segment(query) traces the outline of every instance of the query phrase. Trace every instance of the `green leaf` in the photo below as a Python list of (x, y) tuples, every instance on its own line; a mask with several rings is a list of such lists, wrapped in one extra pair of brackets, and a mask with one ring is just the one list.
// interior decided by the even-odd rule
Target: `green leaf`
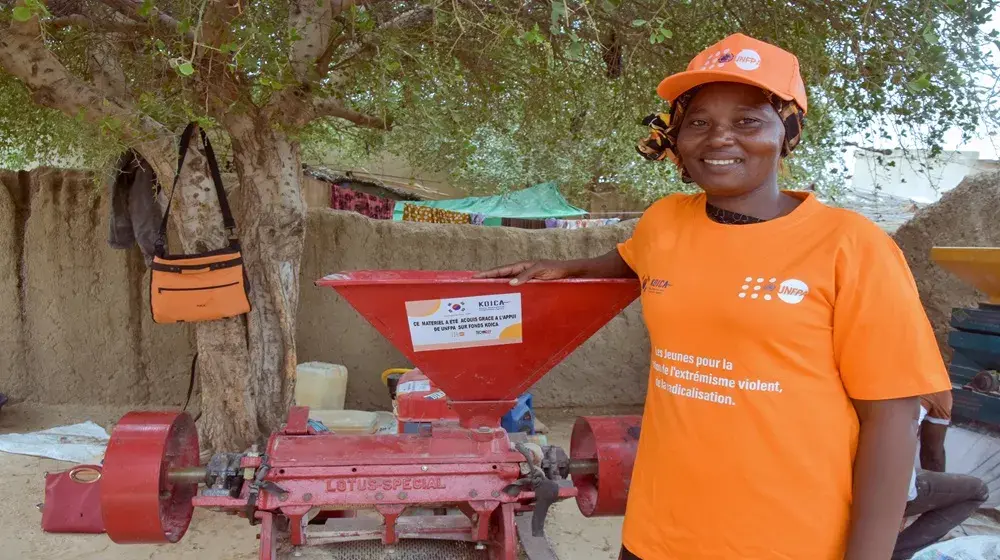
[(658, 42), (659, 34), (658, 32), (654, 32), (649, 36), (649, 40), (650, 44), (655, 44)]
[(647, 24), (647, 21), (642, 19), (636, 19), (632, 21), (632, 26), (635, 27), (641, 27)]
[(142, 17), (147, 18), (151, 16), (154, 5), (153, 0), (143, 0), (141, 4), (137, 9), (137, 13)]
[(181, 75), (185, 76), (189, 76), (193, 74), (195, 70), (191, 62), (185, 62), (178, 65), (177, 70)]
[(32, 11), (28, 8), (24, 6), (19, 6), (14, 8), (13, 13), (13, 17), (16, 21), (25, 22), (29, 20), (33, 17)]
[(179, 22), (178, 27), (178, 31), (180, 35), (185, 35), (191, 30), (192, 23), (190, 19), (184, 19)]
[(663, 39), (668, 39), (672, 38), (673, 34), (672, 31), (663, 27), (659, 27), (659, 32)]
[(930, 75), (924, 72), (918, 79), (912, 81), (907, 84), (907, 88), (913, 93), (918, 93), (925, 90), (931, 86)]
[(521, 42), (531, 45), (535, 45), (543, 43), (545, 40), (537, 23), (536, 23), (532, 29), (524, 33), (520, 38)]
[(568, 57), (578, 59), (583, 57), (584, 51), (584, 44), (580, 41), (574, 41), (567, 47), (566, 53)]
[(610, 14), (615, 12), (618, 8), (620, 6), (621, 0), (603, 0), (601, 7), (603, 11)]
[(939, 36), (931, 25), (928, 25), (924, 30), (922, 35), (925, 42), (929, 44), (934, 45), (938, 44), (939, 40)]
[(559, 33), (560, 21), (566, 14), (566, 8), (565, 3), (561, 0), (553, 0), (551, 8), (551, 19), (550, 30), (554, 33)]
[(368, 12), (364, 10), (358, 10), (357, 15), (356, 22), (359, 29), (365, 32), (368, 32), (374, 30), (376, 26), (375, 22)]

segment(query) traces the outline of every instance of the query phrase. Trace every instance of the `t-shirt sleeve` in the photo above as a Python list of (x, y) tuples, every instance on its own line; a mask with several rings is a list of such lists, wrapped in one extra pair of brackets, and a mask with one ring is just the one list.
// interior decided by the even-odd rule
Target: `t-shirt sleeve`
[(640, 251), (641, 241), (636, 240), (636, 235), (638, 232), (641, 221), (636, 226), (632, 236), (617, 245), (617, 249), (620, 255), (625, 262), (638, 276), (642, 276), (638, 262), (639, 260), (638, 255)]
[(891, 238), (872, 224), (867, 224), (844, 245), (837, 258), (837, 292), (835, 297), (833, 330), (835, 355), (847, 394), (855, 400), (883, 400), (916, 396), (950, 390), (951, 384), (931, 326), (920, 300), (916, 285), (902, 252)]
[(668, 211), (672, 204), (672, 198), (668, 197), (656, 202), (645, 211), (638, 221), (630, 238), (617, 245), (618, 252), (627, 265), (641, 278), (646, 268), (646, 257), (651, 241), (652, 230), (656, 228), (654, 224), (659, 220), (662, 221), (664, 213)]
[(948, 390), (921, 396), (921, 403), (928, 411), (925, 420), (932, 423), (946, 425), (950, 424), (953, 404), (953, 397), (952, 392)]

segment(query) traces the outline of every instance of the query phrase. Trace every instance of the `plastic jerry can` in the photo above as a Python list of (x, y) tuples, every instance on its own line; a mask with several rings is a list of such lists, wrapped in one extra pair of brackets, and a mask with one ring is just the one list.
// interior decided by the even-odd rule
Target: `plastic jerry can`
[(296, 382), (294, 394), (295, 405), (320, 410), (340, 410), (344, 408), (348, 374), (346, 367), (341, 365), (318, 362), (306, 362), (298, 365), (296, 369)]

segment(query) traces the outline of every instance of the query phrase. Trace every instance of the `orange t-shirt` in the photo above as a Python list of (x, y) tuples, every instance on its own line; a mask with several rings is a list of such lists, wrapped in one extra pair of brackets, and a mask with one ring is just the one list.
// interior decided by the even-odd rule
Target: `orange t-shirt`
[(704, 195), (672, 195), (654, 204), (639, 221), (632, 238), (619, 246), (619, 253), (641, 279), (643, 313), (652, 344), (652, 362), (642, 428), (623, 529), (623, 545), (644, 560), (842, 560), (849, 526), (853, 465), (860, 426), (850, 399), (875, 400), (913, 396), (950, 389), (949, 379), (909, 268), (896, 244), (874, 224), (855, 213), (825, 206), (810, 194), (789, 192), (803, 201), (790, 215), (754, 225), (722, 225), (706, 216)]

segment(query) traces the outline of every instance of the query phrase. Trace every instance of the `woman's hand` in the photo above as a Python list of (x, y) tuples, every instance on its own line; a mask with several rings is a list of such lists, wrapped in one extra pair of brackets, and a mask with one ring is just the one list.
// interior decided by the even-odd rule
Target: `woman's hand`
[(579, 276), (580, 272), (577, 261), (540, 260), (538, 261), (524, 261), (496, 268), (478, 274), (473, 277), (479, 279), (502, 278), (512, 278), (510, 285), (518, 285), (533, 279), (549, 281)]
[(478, 274), (473, 277), (479, 279), (490, 278), (512, 278), (510, 285), (519, 285), (533, 279), (547, 281), (568, 278), (635, 278), (636, 274), (622, 258), (616, 248), (605, 254), (594, 258), (575, 260), (544, 260), (524, 261), (496, 268)]

